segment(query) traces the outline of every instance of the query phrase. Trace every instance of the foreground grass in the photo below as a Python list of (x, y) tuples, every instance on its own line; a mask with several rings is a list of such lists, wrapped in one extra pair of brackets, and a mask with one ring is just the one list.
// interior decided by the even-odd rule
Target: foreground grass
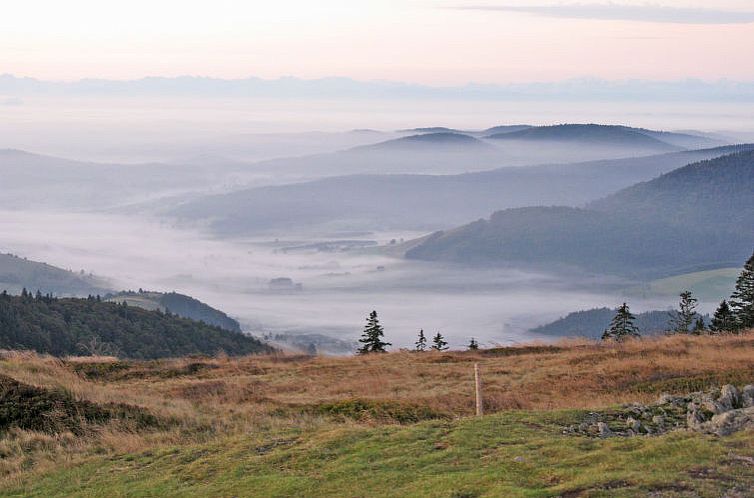
[[(470, 352), (412, 354), (404, 353), (344, 358), (289, 356), (253, 356), (241, 358), (192, 358), (145, 362), (118, 361), (111, 359), (65, 361), (29, 354), (7, 354), (0, 357), (0, 375), (97, 405), (127, 404), (165, 422), (143, 427), (119, 420), (81, 426), (76, 435), (66, 431), (38, 432), (11, 426), (0, 433), (0, 496), (436, 496), (440, 497), (513, 496), (730, 496), (750, 496), (754, 477), (754, 436), (751, 432), (720, 438), (682, 431), (655, 437), (596, 439), (562, 434), (563, 428), (582, 419), (587, 412), (634, 401), (650, 402), (664, 392), (680, 394), (728, 383), (740, 385), (754, 383), (754, 333), (733, 336), (709, 337), (670, 337), (611, 344), (577, 341)], [(473, 412), (473, 363), (482, 365), (486, 418), (468, 418)]]
[(667, 496), (721, 496), (728, 491), (748, 492), (754, 480), (754, 467), (738, 457), (754, 457), (753, 434), (742, 433), (728, 438), (714, 438), (680, 431), (663, 436), (600, 440), (561, 435), (562, 426), (579, 419), (579, 411), (512, 412), (475, 419), (425, 422), (410, 426), (361, 427), (352, 425), (323, 427), (315, 432), (291, 429), (263, 437), (252, 434), (225, 438), (206, 444), (162, 448), (130, 454), (93, 458), (80, 465), (53, 472), (2, 491), (7, 496), (252, 496), (360, 497), (425, 496), (439, 497), (526, 496), (644, 496), (652, 491)]

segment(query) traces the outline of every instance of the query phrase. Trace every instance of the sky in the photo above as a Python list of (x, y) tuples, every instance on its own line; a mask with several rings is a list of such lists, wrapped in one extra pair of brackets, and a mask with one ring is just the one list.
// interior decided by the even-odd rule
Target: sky
[(674, 80), (690, 78), (754, 81), (754, 3), (750, 0), (637, 0), (582, 0), (575, 2), (544, 0), (317, 0), (236, 1), (232, 0), (29, 0), (4, 3), (0, 12), (0, 72), (57, 81), (87, 78), (132, 79), (148, 76), (195, 75), (228, 78), (297, 76), (303, 78), (342, 76), (362, 80), (389, 80), (435, 85), (553, 81), (575, 78)]

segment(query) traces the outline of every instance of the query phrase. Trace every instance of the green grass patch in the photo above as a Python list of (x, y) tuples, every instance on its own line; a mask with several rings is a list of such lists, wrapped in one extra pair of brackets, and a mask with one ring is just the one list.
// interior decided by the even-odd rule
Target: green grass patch
[(658, 394), (666, 393), (671, 394), (683, 394), (691, 392), (703, 391), (718, 387), (727, 384), (742, 386), (749, 384), (754, 384), (754, 372), (750, 370), (731, 370), (722, 372), (714, 372), (697, 375), (677, 376), (646, 381), (635, 384), (630, 387), (631, 391), (636, 392)]
[(736, 279), (740, 273), (741, 268), (723, 268), (719, 269), (688, 273), (651, 281), (646, 286), (630, 289), (633, 294), (644, 294), (662, 296), (672, 296), (677, 297), (680, 292), (688, 290), (692, 292), (696, 297), (705, 301), (719, 301), (729, 296), (734, 288)]
[(39, 475), (31, 475), (23, 482), (0, 491), (3, 496), (119, 496), (144, 497), (148, 496), (373, 497), (552, 497), (556, 496), (609, 497), (646, 496), (653, 492), (689, 494), (704, 497), (720, 496), (731, 490), (747, 491), (754, 480), (754, 468), (730, 455), (754, 456), (751, 432), (719, 439), (688, 432), (676, 432), (657, 437), (616, 438), (604, 440), (562, 435), (563, 427), (580, 421), (585, 412), (560, 411), (556, 412), (508, 412), (476, 419), (427, 421), (409, 426), (395, 425), (376, 427), (331, 424), (311, 430), (292, 429), (228, 438), (207, 444), (157, 449), (143, 453), (93, 458), (82, 464)]
[(389, 401), (379, 401), (359, 399), (353, 399), (330, 403), (324, 403), (309, 407), (305, 410), (314, 413), (344, 419), (348, 419), (364, 422), (410, 424), (427, 420), (451, 418), (448, 413), (434, 410), (427, 406), (405, 402)]

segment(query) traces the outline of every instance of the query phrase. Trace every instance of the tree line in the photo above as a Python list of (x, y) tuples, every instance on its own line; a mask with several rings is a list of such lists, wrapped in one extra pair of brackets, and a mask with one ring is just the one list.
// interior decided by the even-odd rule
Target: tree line
[[(681, 293), (678, 309), (672, 312), (669, 333), (702, 335), (707, 334), (736, 333), (746, 329), (754, 328), (754, 254), (751, 255), (736, 281), (735, 289), (730, 298), (721, 302), (709, 323), (696, 311), (697, 300), (689, 290)], [(617, 310), (610, 324), (603, 334), (601, 339), (620, 341), (641, 336), (639, 329), (635, 324), (636, 317), (631, 312), (628, 304), (624, 302)], [(376, 310), (369, 314), (362, 336), (359, 341), (363, 345), (357, 350), (357, 354), (383, 353), (391, 343), (384, 341), (384, 329), (380, 323)], [(421, 352), (429, 350), (444, 351), (449, 349), (447, 342), (440, 332), (435, 333), (430, 346), (422, 328), (419, 332), (414, 351)], [(472, 337), (466, 349), (477, 350), (480, 344)]]
[[(668, 333), (701, 335), (706, 334), (736, 333), (747, 329), (754, 328), (754, 254), (752, 254), (737, 278), (734, 291), (728, 300), (723, 299), (717, 308), (709, 324), (696, 311), (697, 300), (689, 290), (681, 293), (678, 309), (673, 312)], [(602, 335), (602, 340), (622, 340), (639, 337), (640, 333), (634, 322), (636, 317), (631, 313), (628, 305), (624, 302), (616, 311), (616, 315)]]
[[(380, 323), (376, 311), (372, 311), (367, 318), (367, 322), (362, 335), (359, 341), (362, 345), (357, 351), (358, 354), (380, 353), (388, 352), (386, 348), (392, 344), (384, 341), (384, 329)], [(448, 343), (439, 331), (433, 336), (431, 345), (428, 345), (428, 341), (423, 329), (420, 329), (414, 350), (416, 352), (424, 352), (428, 350), (439, 351), (445, 351), (449, 349)], [(475, 350), (479, 349), (479, 345), (475, 338), (471, 338), (468, 348), (470, 350)]]
[(96, 295), (85, 298), (56, 298), (49, 294), (31, 293), (24, 289), (18, 297), (4, 292), (0, 294), (0, 348), (31, 350), (56, 356), (75, 355), (102, 355), (141, 359), (150, 359), (198, 354), (213, 355), (221, 351), (229, 355), (273, 352), (273, 348), (253, 337), (160, 311), (150, 311), (120, 303), (106, 302)]

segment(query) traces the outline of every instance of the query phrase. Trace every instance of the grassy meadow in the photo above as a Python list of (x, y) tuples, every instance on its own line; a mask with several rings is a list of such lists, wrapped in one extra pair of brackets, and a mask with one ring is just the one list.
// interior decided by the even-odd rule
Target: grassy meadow
[[(200, 358), (136, 362), (102, 358), (75, 358), (60, 360), (28, 353), (4, 353), (0, 363), (7, 398), (14, 382), (33, 394), (33, 402), (57, 406), (40, 427), (34, 419), (8, 425), (12, 414), (0, 413), (4, 429), (0, 439), (0, 496), (386, 496), (488, 497), (511, 496), (746, 496), (754, 484), (754, 435), (749, 430), (720, 438), (681, 430), (657, 436), (600, 439), (562, 433), (566, 427), (580, 422), (591, 411), (607, 410), (628, 402), (652, 402), (662, 393), (684, 393), (729, 383), (740, 385), (754, 383), (754, 332), (736, 336), (675, 336), (608, 344), (575, 340), (469, 352), (395, 353), (357, 357), (315, 357), (288, 355)], [(473, 363), (480, 363), (486, 416), (474, 418)], [(74, 402), (110, 415), (83, 419)]]

